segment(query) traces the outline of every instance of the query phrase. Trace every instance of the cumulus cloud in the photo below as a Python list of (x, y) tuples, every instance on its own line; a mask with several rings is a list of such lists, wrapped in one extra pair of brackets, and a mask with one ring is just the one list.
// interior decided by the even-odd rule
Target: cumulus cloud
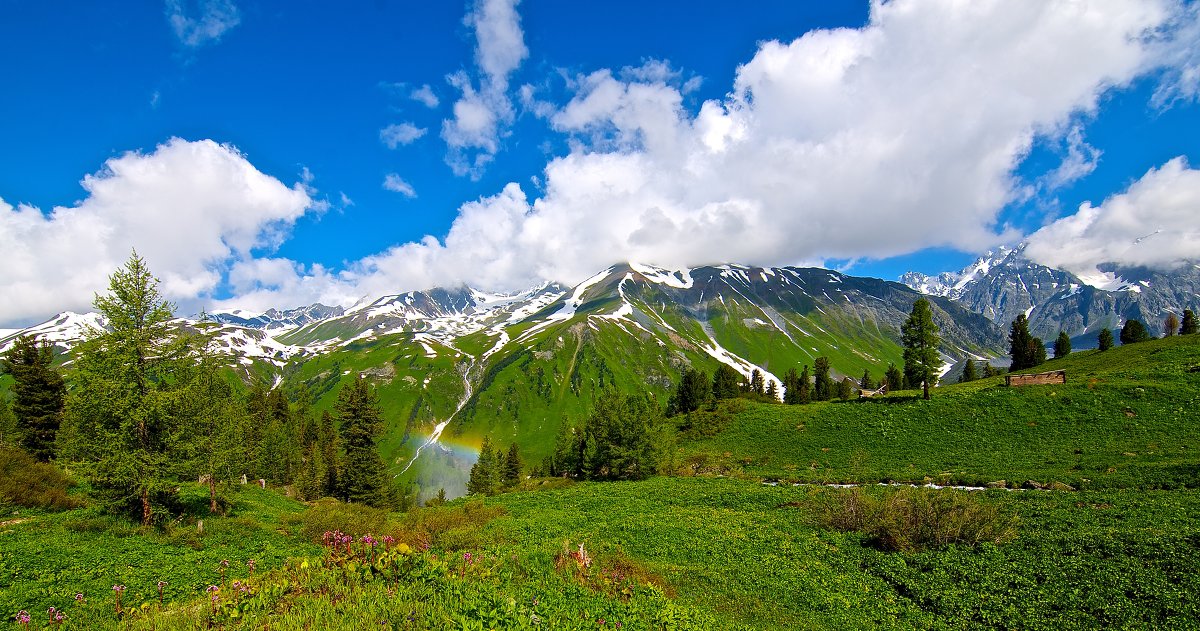
[(390, 173), (385, 176), (384, 181), (382, 185), (385, 190), (402, 194), (409, 198), (415, 198), (416, 194), (415, 189), (407, 182), (396, 173)]
[(408, 145), (426, 134), (427, 130), (408, 122), (397, 124), (391, 124), (384, 128), (380, 132), (380, 140), (391, 149), (395, 149), (399, 146)]
[(300, 182), (290, 187), (256, 169), (235, 148), (209, 141), (190, 142), (175, 138), (147, 154), (131, 152), (109, 159), (98, 173), (86, 176), (81, 183), (88, 196), (72, 207), (56, 207), (48, 214), (29, 206), (0, 202), (0, 251), (5, 252), (5, 271), (0, 277), (0, 322), (29, 322), (65, 309), (88, 310), (95, 292), (106, 289), (108, 276), (136, 248), (161, 280), (160, 290), (171, 300), (186, 301), (212, 292), (222, 280), (223, 268), (232, 261), (250, 260), (255, 249), (271, 249), (283, 241), (294, 221), (316, 205)]
[(440, 100), (434, 92), (429, 84), (425, 84), (418, 88), (414, 89), (410, 94), (410, 98), (422, 104), (428, 108), (435, 108), (440, 104)]
[(240, 12), (232, 0), (166, 0), (166, 13), (168, 21), (175, 35), (182, 45), (191, 48), (196, 48), (219, 40), (228, 31), (240, 23)]
[[(1079, 131), (1078, 121), (1094, 115), (1101, 96), (1174, 62), (1164, 51), (1182, 50), (1171, 38), (1188, 37), (1187, 10), (1172, 1), (1117, 0), (1101, 3), (988, 0), (975, 2), (897, 0), (873, 5), (869, 23), (861, 29), (814, 30), (790, 42), (766, 41), (737, 72), (728, 97), (703, 103), (694, 115), (681, 106), (687, 85), (665, 64), (592, 72), (573, 79), (571, 100), (545, 115), (553, 129), (571, 136), (571, 151), (545, 166), (540, 197), (531, 199), (518, 184), (462, 206), (446, 236), (405, 243), (359, 261), (306, 287), (305, 296), (357, 296), (462, 282), (495, 289), (515, 289), (543, 279), (575, 282), (614, 262), (630, 259), (676, 266), (732, 261), (754, 264), (783, 264), (832, 259), (883, 258), (939, 245), (974, 251), (1021, 236), (999, 223), (999, 212), (1028, 186), (1014, 172), (1039, 137), (1066, 147), (1062, 165), (1043, 186), (1061, 186), (1088, 173), (1098, 157)], [(485, 154), (496, 151), (497, 110), (462, 76), (452, 79), (463, 92), (451, 127)], [(522, 51), (479, 66), (502, 74), (523, 59)], [(521, 90), (523, 101), (539, 105), (532, 88)]]
[(448, 76), (448, 82), (462, 94), (453, 107), (453, 117), (443, 121), (441, 136), (448, 146), (447, 163), (457, 175), (468, 175), (477, 180), (499, 150), (499, 143), (514, 118), (512, 102), (508, 92), (509, 76), (528, 55), (516, 7), (519, 0), (476, 0), (471, 12), (466, 16), (464, 23), (473, 30), (476, 39), (475, 58), (479, 79), (477, 88), (468, 72), (458, 72)]
[(1152, 169), (1123, 192), (1107, 199), (1097, 207), (1085, 202), (1074, 215), (1060, 219), (1029, 236), (1025, 252), (1028, 257), (1049, 266), (1063, 268), (1085, 277), (1096, 276), (1098, 266), (1105, 263), (1170, 269), (1188, 260), (1195, 260), (1200, 252), (1200, 171), (1189, 167), (1184, 157), (1178, 157), (1157, 168)]

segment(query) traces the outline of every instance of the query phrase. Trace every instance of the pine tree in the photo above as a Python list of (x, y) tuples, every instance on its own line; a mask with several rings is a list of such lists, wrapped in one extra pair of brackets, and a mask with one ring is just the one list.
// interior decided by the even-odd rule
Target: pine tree
[(933, 321), (930, 303), (924, 297), (915, 301), (909, 317), (901, 328), (902, 340), (904, 348), (905, 376), (911, 384), (922, 383), (924, 388), (924, 399), (930, 400), (930, 388), (936, 384), (937, 376), (936, 371), (940, 365), (940, 356), (938, 350), (940, 342), (939, 329)]
[(774, 402), (779, 400), (778, 390), (777, 389), (776, 382), (773, 380), (768, 382), (765, 392), (765, 396), (771, 401)]
[(1018, 315), (1012, 323), (1009, 337), (1010, 347), (1010, 353), (1012, 360), (1009, 370), (1014, 371), (1029, 368), (1035, 366), (1035, 346), (1031, 335), (1028, 329), (1028, 321), (1024, 313)]
[(382, 419), (376, 398), (366, 379), (358, 377), (341, 389), (335, 409), (338, 416), (343, 454), (340, 476), (342, 496), (348, 501), (378, 506), (386, 504), (389, 500), (385, 465), (376, 448), (375, 440), (382, 426)]
[[(519, 454), (519, 446), (514, 441), (509, 449), (503, 463), (503, 487), (510, 488), (517, 485), (522, 478), (523, 463)], [(707, 384), (707, 377), (704, 382)]]
[(975, 366), (975, 362), (972, 358), (968, 357), (964, 365), (963, 370), (959, 378), (959, 383), (965, 383), (973, 381), (978, 378)]
[(66, 395), (66, 388), (62, 377), (53, 366), (53, 350), (48, 344), (38, 344), (33, 336), (24, 335), (17, 338), (12, 346), (0, 361), (0, 368), (14, 378), (12, 413), (15, 417), (22, 447), (30, 454), (41, 461), (50, 461), (55, 455), (55, 440), (61, 423)]
[(854, 381), (847, 377), (839, 381), (836, 387), (838, 399), (847, 400), (853, 396), (854, 390)]
[(1144, 325), (1140, 320), (1134, 319), (1130, 319), (1124, 325), (1120, 333), (1120, 340), (1122, 345), (1138, 343), (1149, 340), (1150, 336)]
[(1173, 313), (1169, 313), (1164, 322), (1164, 337), (1169, 337), (1174, 335), (1179, 331), (1180, 325), (1178, 317)]
[(814, 382), (812, 394), (812, 400), (817, 401), (827, 401), (831, 399), (835, 392), (835, 385), (830, 376), (830, 363), (828, 358), (823, 356), (815, 358), (814, 367)]
[(1061, 331), (1058, 335), (1055, 341), (1054, 348), (1054, 358), (1057, 359), (1065, 357), (1071, 353), (1071, 342), (1069, 337), (1065, 331)]
[(1031, 368), (1042, 364), (1046, 361), (1047, 355), (1046, 347), (1041, 338), (1034, 337), (1030, 339), (1027, 355), (1031, 364)]
[(862, 377), (859, 382), (860, 389), (865, 390), (873, 390), (877, 388), (877, 385), (870, 374), (870, 368), (865, 369)]
[(893, 391), (904, 390), (904, 378), (903, 374), (898, 367), (896, 367), (894, 363), (889, 363), (888, 368), (886, 369), (884, 379), (888, 386), (889, 390)]
[(1098, 347), (1099, 351), (1105, 351), (1111, 349), (1114, 344), (1114, 339), (1111, 331), (1107, 328), (1102, 328), (1098, 335)]
[(793, 366), (785, 374), (783, 380), (784, 393), (782, 401), (786, 404), (795, 404), (799, 403), (800, 386), (800, 377)]
[(1200, 323), (1198, 323), (1197, 318), (1193, 310), (1189, 309), (1184, 309), (1180, 330), (1180, 334), (1188, 335), (1197, 333)]
[(721, 364), (713, 374), (712, 393), (713, 398), (718, 400), (734, 398), (738, 396), (741, 377), (736, 370), (726, 364)]

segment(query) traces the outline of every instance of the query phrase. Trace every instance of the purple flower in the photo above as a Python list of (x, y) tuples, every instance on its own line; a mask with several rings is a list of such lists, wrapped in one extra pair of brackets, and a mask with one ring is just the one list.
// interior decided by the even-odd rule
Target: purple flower
[(126, 591), (126, 586), (118, 584), (114, 584), (112, 590), (118, 594), (120, 594), (125, 591)]
[(256, 562), (253, 558), (246, 561), (246, 564), (251, 574), (256, 570)]
[(469, 563), (472, 559), (472, 554), (469, 552), (465, 552), (463, 555), (464, 562), (465, 561)]
[(220, 566), (223, 568), (227, 568), (229, 565), (229, 561), (227, 559), (220, 561)]
[(213, 593), (217, 592), (219, 589), (219, 587), (215, 585), (211, 585), (206, 588), (206, 592)]
[(27, 626), (31, 619), (27, 611), (21, 610), (16, 616), (16, 620), (20, 623)]

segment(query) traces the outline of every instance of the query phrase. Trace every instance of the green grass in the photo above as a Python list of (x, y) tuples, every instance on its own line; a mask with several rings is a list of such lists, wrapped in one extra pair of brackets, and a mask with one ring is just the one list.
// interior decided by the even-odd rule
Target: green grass
[(1200, 424), (1194, 411), (1200, 397), (1193, 368), (1200, 365), (1200, 338), (1189, 335), (1105, 351), (1087, 351), (1045, 364), (1035, 370), (1066, 369), (1068, 384), (1008, 388), (1000, 377), (937, 388), (931, 401), (918, 400), (916, 392), (904, 392), (881, 398), (794, 406), (754, 404), (714, 437), (685, 444), (684, 462), (751, 476), (813, 482), (927, 481), (979, 485), (1001, 480), (1018, 485), (1030, 479), (1044, 484), (1057, 481), (1079, 488), (1200, 488)]

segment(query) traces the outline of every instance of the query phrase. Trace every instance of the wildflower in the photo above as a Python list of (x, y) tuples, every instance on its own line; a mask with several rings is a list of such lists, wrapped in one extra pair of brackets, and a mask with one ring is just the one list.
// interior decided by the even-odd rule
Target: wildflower
[(229, 564), (229, 560), (225, 559), (220, 562), (220, 566), (223, 568), (228, 568)]
[(540, 619), (535, 612), (531, 614), (530, 619), (531, 624), (535, 625), (539, 625), (540, 623)]
[(209, 593), (215, 593), (219, 591), (219, 587), (216, 585), (211, 585), (207, 587), (205, 591)]
[(256, 561), (253, 559), (249, 559), (246, 563), (250, 574), (253, 575), (256, 568)]
[(74, 597), (75, 601), (80, 604), (82, 604), (85, 600), (84, 594), (82, 593), (76, 593)]
[(463, 556), (464, 561), (470, 563), (472, 559), (472, 554), (469, 552), (465, 552)]
[(16, 616), (16, 621), (21, 624), (27, 628), (31, 619), (30, 616), (26, 610), (21, 610)]
[(60, 611), (55, 612), (53, 619), (55, 623), (60, 624), (65, 620), (65, 615)]
[(386, 535), (382, 538), (386, 548), (390, 549), (391, 544), (396, 540), (390, 535)]

